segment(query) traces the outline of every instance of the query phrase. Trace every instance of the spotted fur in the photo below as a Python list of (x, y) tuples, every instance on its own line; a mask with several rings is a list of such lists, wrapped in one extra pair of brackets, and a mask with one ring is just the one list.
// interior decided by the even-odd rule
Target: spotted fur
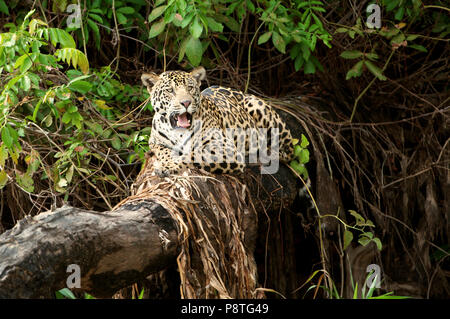
[[(237, 90), (218, 86), (212, 86), (200, 92), (201, 81), (205, 78), (206, 72), (202, 66), (190, 72), (176, 71), (168, 71), (159, 75), (144, 73), (141, 78), (151, 96), (151, 103), (155, 111), (149, 143), (151, 152), (155, 154), (154, 170), (157, 175), (164, 176), (177, 173), (184, 168), (191, 167), (197, 167), (215, 173), (230, 173), (242, 171), (246, 162), (236, 151), (239, 142), (244, 141), (246, 146), (245, 153), (246, 159), (249, 154), (258, 152), (258, 146), (253, 144), (246, 134), (239, 132), (232, 136), (224, 133), (227, 128), (243, 129), (258, 128), (279, 128), (279, 157), (282, 162), (289, 162), (293, 156), (292, 136), (285, 124), (271, 106), (261, 99), (253, 95), (243, 93)], [(183, 153), (182, 148), (189, 144), (195, 148), (199, 146), (206, 151)], [(225, 155), (229, 154), (229, 158), (222, 158), (214, 152), (222, 148)], [(222, 140), (215, 138), (214, 134), (222, 132), (226, 138)], [(175, 158), (177, 152), (181, 157)]]

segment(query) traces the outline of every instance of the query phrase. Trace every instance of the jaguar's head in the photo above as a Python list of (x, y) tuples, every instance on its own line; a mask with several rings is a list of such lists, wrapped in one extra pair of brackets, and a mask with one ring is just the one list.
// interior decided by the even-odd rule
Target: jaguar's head
[(166, 71), (159, 75), (152, 73), (146, 73), (142, 74), (141, 79), (149, 92), (151, 97), (151, 101), (153, 108), (159, 117), (165, 120), (170, 125), (172, 129), (190, 129), (195, 112), (197, 112), (201, 102), (200, 87), (201, 81), (206, 77), (206, 70), (202, 67), (198, 67), (190, 72), (178, 71)]

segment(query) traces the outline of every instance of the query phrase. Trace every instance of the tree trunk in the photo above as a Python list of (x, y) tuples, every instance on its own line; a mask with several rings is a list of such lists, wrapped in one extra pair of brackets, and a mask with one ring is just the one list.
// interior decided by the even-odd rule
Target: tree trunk
[[(25, 218), (16, 224), (14, 228), (0, 235), (0, 298), (52, 298), (55, 291), (65, 287), (71, 272), (67, 272), (67, 266), (74, 264), (80, 267), (81, 289), (97, 296), (111, 297), (116, 291), (167, 267), (175, 265), (177, 256), (185, 248), (182, 244), (194, 237), (200, 242), (202, 230), (215, 250), (224, 252), (217, 254), (217, 263), (223, 263), (222, 269), (212, 269), (213, 275), (217, 272), (227, 273), (225, 277), (239, 276), (226, 268), (228, 260), (220, 260), (225, 256), (244, 253), (252, 260), (257, 233), (257, 215), (251, 213), (254, 207), (269, 211), (291, 203), (296, 194), (295, 178), (286, 167), (281, 167), (277, 175), (259, 175), (248, 171), (239, 179), (229, 176), (219, 176), (193, 171), (185, 178), (177, 177), (162, 180), (156, 177), (147, 177), (148, 186), (125, 200), (112, 211), (96, 212), (67, 206), (32, 217)], [(240, 297), (238, 288), (225, 281), (216, 287), (218, 296)], [(194, 267), (203, 267), (199, 260), (185, 255), (185, 264)], [(205, 284), (210, 278), (205, 270), (203, 276), (197, 274), (199, 283)], [(239, 246), (239, 242), (233, 241), (233, 235), (237, 241), (242, 240), (243, 251), (229, 250), (229, 246)], [(179, 199), (189, 186), (191, 193), (190, 199)], [(202, 252), (206, 247), (199, 247), (199, 254), (205, 267)], [(195, 251), (195, 243), (190, 242), (190, 249)], [(201, 221), (195, 224), (192, 214)], [(191, 274), (185, 273), (188, 282)], [(242, 262), (236, 257), (235, 263)], [(234, 215), (235, 221), (229, 219)], [(187, 294), (193, 290), (186, 289)], [(185, 238), (179, 235), (184, 232)]]
[(115, 291), (140, 279), (153, 272), (163, 269), (170, 263), (174, 263), (177, 255), (178, 244), (176, 225), (166, 210), (150, 200), (127, 204), (114, 211), (100, 213), (64, 206), (54, 211), (22, 220), (12, 229), (0, 235), (0, 298), (51, 298), (55, 291), (65, 287), (67, 278), (72, 274), (65, 271), (69, 265), (74, 264), (80, 266), (82, 289), (100, 296), (111, 296)]

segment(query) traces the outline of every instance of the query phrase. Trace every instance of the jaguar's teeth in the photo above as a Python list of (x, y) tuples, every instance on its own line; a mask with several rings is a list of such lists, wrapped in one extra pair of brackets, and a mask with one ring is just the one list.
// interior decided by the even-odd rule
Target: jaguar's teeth
[(185, 112), (185, 113), (178, 115), (177, 120), (177, 126), (179, 127), (186, 128), (190, 127), (190, 120), (188, 116), (188, 113)]

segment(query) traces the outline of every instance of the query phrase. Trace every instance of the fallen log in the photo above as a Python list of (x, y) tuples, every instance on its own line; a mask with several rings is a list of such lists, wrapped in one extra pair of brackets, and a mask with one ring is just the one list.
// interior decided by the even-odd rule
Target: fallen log
[(0, 235), (0, 298), (50, 298), (54, 296), (55, 291), (65, 287), (68, 276), (67, 267), (73, 264), (80, 266), (82, 290), (91, 291), (100, 296), (110, 296), (116, 291), (127, 284), (165, 267), (167, 263), (174, 262), (177, 254), (177, 233), (175, 223), (167, 212), (158, 204), (148, 201), (139, 203), (131, 203), (111, 212), (96, 212), (65, 206), (53, 211), (22, 220), (12, 229)]
[(183, 297), (222, 297), (252, 297), (257, 283), (253, 254), (257, 231), (257, 209), (269, 210), (290, 204), (296, 195), (297, 183), (289, 168), (282, 166), (276, 175), (260, 175), (250, 171), (239, 178), (225, 175), (216, 176), (195, 170), (178, 177), (162, 179), (155, 177), (146, 176), (146, 187), (138, 187), (144, 182), (138, 178), (137, 191), (111, 211), (95, 212), (67, 206), (19, 221), (16, 226), (0, 235), (0, 298), (52, 298), (55, 291), (65, 287), (68, 276), (67, 267), (73, 264), (80, 266), (80, 289), (99, 297), (109, 297), (116, 291), (169, 266), (178, 263), (183, 289)]

